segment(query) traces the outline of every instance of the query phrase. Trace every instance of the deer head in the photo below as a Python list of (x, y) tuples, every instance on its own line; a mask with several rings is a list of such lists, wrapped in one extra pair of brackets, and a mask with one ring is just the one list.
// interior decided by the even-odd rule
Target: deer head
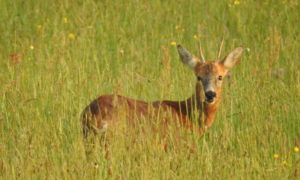
[(202, 84), (204, 95), (205, 93), (205, 98), (204, 102), (207, 104), (213, 104), (220, 98), (221, 92), (222, 81), (224, 77), (230, 68), (234, 67), (235, 64), (239, 61), (243, 51), (243, 47), (238, 47), (228, 54), (224, 59), (206, 62), (203, 61), (203, 58), (200, 59), (192, 55), (190, 52), (180, 45), (177, 46), (177, 47), (180, 58), (182, 62), (192, 68), (196, 76), (198, 83)]

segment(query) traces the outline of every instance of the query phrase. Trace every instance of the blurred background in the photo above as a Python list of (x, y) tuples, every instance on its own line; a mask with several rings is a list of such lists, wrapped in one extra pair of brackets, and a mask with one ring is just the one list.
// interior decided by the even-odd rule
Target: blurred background
[[(272, 179), (300, 179), (300, 161), (299, 146), (296, 141), (300, 138), (300, 22), (300, 2), (296, 0), (273, 1), (269, 0), (225, 0), (215, 1), (189, 0), (167, 1), (126, 0), (122, 1), (94, 0), (77, 1), (71, 0), (49, 1), (25, 0), (1, 0), (0, 5), (0, 156), (0, 177), (4, 179), (80, 179), (84, 178), (141, 179)], [(112, 138), (109, 159), (105, 155), (105, 151), (100, 147), (96, 148), (94, 157), (90, 159), (86, 157), (81, 130), (80, 113), (89, 102), (102, 94), (121, 94), (128, 97), (149, 101), (166, 99), (175, 100), (182, 100), (187, 98), (194, 92), (195, 78), (192, 72), (181, 63), (177, 54), (176, 45), (180, 43), (197, 56), (200, 40), (206, 60), (215, 60), (221, 43), (224, 38), (223, 58), (238, 45), (247, 48), (240, 62), (230, 73), (224, 83), (222, 100), (213, 127), (202, 137), (191, 136), (186, 138), (185, 144), (195, 146), (197, 150), (191, 151), (174, 141), (170, 151), (163, 151), (160, 146), (160, 140), (156, 137), (138, 137), (139, 143), (132, 145), (127, 141), (136, 134), (128, 132)]]

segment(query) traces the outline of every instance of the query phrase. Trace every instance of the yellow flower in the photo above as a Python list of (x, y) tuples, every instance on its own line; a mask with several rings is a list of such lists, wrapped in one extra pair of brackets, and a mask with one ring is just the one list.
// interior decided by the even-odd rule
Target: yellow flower
[(42, 29), (42, 25), (38, 25), (35, 27), (39, 30)]
[(68, 23), (68, 19), (65, 17), (64, 19), (63, 17), (63, 21), (66, 25)]
[(178, 44), (174, 41), (173, 41), (169, 44), (172, 46), (176, 46)]
[(120, 56), (124, 56), (124, 52), (125, 53), (123, 49), (122, 48), (119, 52)]
[(71, 33), (70, 32), (68, 36), (70, 40), (71, 39), (74, 39), (75, 38), (75, 34)]
[(178, 25), (176, 25), (175, 28), (177, 31), (181, 31), (184, 32), (185, 30), (185, 29)]
[(282, 164), (284, 166), (289, 166), (291, 165), (286, 162), (288, 161), (283, 161)]
[(239, 5), (240, 3), (240, 1), (239, 0), (235, 0), (234, 3), (234, 5)]
[(277, 158), (278, 160), (279, 156), (278, 154), (274, 154), (273, 156), (276, 160)]
[(299, 148), (297, 146), (295, 147), (294, 148), (294, 152), (299, 152)]
[(31, 45), (30, 44), (29, 49), (33, 50), (35, 48), (33, 47), (35, 46)]
[(94, 165), (95, 170), (96, 168), (97, 170), (99, 166), (96, 162)]
[(194, 35), (193, 38), (196, 39), (200, 39), (200, 36), (196, 35)]

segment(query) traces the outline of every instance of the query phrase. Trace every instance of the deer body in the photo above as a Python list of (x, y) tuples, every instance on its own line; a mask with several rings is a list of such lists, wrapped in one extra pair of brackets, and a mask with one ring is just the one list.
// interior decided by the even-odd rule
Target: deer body
[[(198, 59), (190, 54), (186, 49), (179, 45), (178, 46), (178, 52), (183, 63), (189, 66), (193, 69), (197, 79), (195, 93), (188, 99), (181, 101), (171, 101), (167, 100), (150, 102), (146, 102), (133, 99), (118, 95), (103, 95), (90, 103), (84, 110), (82, 114), (83, 135), (86, 137), (91, 130), (95, 133), (103, 131), (110, 126), (114, 125), (119, 120), (122, 115), (133, 125), (137, 123), (136, 120), (143, 117), (147, 117), (154, 118), (159, 116), (167, 122), (170, 121), (178, 121), (180, 125), (187, 129), (194, 129), (195, 127), (193, 120), (194, 115), (198, 113), (198, 133), (202, 134), (205, 129), (209, 128), (212, 124), (220, 101), (221, 93), (222, 78), (225, 76), (229, 68), (233, 67), (239, 61), (243, 48), (237, 48), (221, 61), (202, 62)], [(204, 115), (204, 125), (202, 122), (202, 112)]]

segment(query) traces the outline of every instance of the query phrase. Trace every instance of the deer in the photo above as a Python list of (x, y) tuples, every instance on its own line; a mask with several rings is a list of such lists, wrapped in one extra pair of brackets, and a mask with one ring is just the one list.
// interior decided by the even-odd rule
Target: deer
[[(119, 95), (113, 94), (105, 94), (92, 101), (82, 112), (81, 117), (83, 132), (85, 139), (91, 131), (95, 134), (106, 131), (109, 127), (114, 125), (119, 120), (118, 115), (125, 112), (127, 121), (133, 121), (140, 118), (149, 116), (151, 113), (151, 118), (155, 118), (159, 114), (166, 113), (170, 115), (166, 117), (169, 121), (178, 121), (180, 125), (185, 129), (196, 129), (197, 133), (201, 135), (212, 126), (217, 110), (219, 106), (222, 93), (221, 89), (223, 80), (227, 72), (232, 68), (240, 61), (243, 50), (243, 47), (237, 47), (221, 60), (220, 58), (221, 45), (217, 60), (206, 62), (202, 53), (201, 46), (200, 50), (201, 55), (199, 59), (191, 53), (181, 45), (177, 45), (177, 50), (180, 58), (183, 63), (192, 69), (196, 77), (195, 93), (192, 96), (182, 101), (160, 100), (161, 101), (147, 102), (133, 99)], [(194, 114), (198, 114), (198, 120), (193, 120)]]

